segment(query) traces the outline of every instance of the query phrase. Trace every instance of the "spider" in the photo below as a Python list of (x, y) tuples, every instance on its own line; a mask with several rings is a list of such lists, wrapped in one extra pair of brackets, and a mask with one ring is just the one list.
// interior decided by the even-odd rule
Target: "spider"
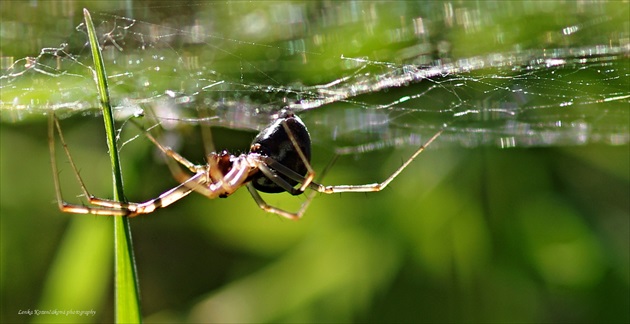
[[(395, 171), (384, 182), (359, 185), (342, 185), (326, 186), (313, 182), (315, 174), (310, 164), (311, 150), (311, 139), (308, 131), (301, 119), (288, 109), (284, 109), (279, 113), (277, 118), (255, 137), (248, 153), (235, 156), (225, 150), (219, 153), (208, 153), (206, 164), (196, 165), (171, 149), (162, 145), (151, 134), (145, 134), (165, 155), (190, 171), (192, 175), (186, 173), (179, 167), (171, 170), (174, 177), (180, 184), (153, 199), (142, 202), (120, 202), (91, 196), (81, 178), (64, 139), (58, 119), (52, 113), (49, 122), (49, 145), (54, 182), (59, 209), (64, 212), (86, 214), (134, 217), (138, 215), (151, 213), (160, 208), (166, 207), (183, 198), (194, 191), (210, 199), (227, 197), (241, 187), (245, 185), (259, 207), (266, 212), (274, 213), (292, 220), (300, 219), (317, 192), (327, 194), (349, 192), (374, 192), (381, 191), (405, 169), (421, 152), (441, 134), (442, 129), (421, 146)], [(84, 194), (91, 206), (79, 205), (66, 203), (62, 196), (55, 158), (55, 127), (66, 155)], [(293, 195), (301, 195), (308, 187), (313, 191), (297, 212), (290, 212), (267, 204), (258, 192), (273, 193), (287, 192)]]

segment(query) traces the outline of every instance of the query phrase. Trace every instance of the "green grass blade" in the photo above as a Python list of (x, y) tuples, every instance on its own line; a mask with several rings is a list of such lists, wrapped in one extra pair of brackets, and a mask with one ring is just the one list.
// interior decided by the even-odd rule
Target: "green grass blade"
[[(116, 311), (115, 318), (118, 323), (124, 323), (141, 322), (139, 299), (139, 292), (129, 223), (127, 217), (114, 217), (115, 273), (115, 303)], [(109, 96), (106, 73), (94, 26), (88, 10), (84, 9), (84, 16), (95, 67), (95, 76), (102, 108), (112, 169), (114, 189), (114, 199), (120, 201), (124, 199), (121, 167), (115, 137), (115, 129)]]

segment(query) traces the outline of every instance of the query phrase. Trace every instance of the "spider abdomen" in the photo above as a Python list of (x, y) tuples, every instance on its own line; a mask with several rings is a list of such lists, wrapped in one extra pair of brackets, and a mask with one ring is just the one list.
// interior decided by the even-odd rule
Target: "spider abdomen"
[[(279, 118), (260, 132), (253, 141), (250, 152), (259, 154), (270, 158), (288, 168), (303, 176), (307, 173), (308, 169), (296, 148), (296, 144), (303, 154), (307, 161), (310, 162), (311, 154), (311, 141), (310, 136), (306, 127), (299, 117), (288, 111), (284, 111)], [(262, 173), (258, 173), (252, 178), (252, 182), (256, 190), (268, 193), (278, 193), (287, 191), (281, 187)], [(295, 187), (298, 182), (289, 178), (282, 174), (270, 168), (273, 173)], [(287, 132), (287, 128), (296, 142), (295, 145)]]

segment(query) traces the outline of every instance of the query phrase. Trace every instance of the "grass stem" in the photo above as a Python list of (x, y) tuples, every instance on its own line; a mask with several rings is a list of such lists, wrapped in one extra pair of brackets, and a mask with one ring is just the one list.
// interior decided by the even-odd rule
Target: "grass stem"
[[(127, 217), (114, 217), (115, 275), (115, 318), (117, 323), (137, 323), (141, 322), (138, 284), (129, 221)], [(109, 95), (106, 73), (98, 40), (92, 20), (88, 10), (84, 9), (84, 17), (94, 63), (95, 78), (98, 88), (100, 102), (103, 114), (113, 177), (114, 200), (125, 201), (123, 190), (122, 174), (115, 135), (115, 128)]]

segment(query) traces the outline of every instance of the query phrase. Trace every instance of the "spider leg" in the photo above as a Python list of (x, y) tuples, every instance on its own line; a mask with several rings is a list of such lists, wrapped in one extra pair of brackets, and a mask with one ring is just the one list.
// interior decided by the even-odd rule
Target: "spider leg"
[[(70, 204), (62, 202), (60, 206), (61, 211), (74, 213), (113, 216), (125, 216), (134, 217), (141, 214), (146, 214), (154, 212), (158, 208), (166, 207), (186, 196), (193, 191), (191, 184), (183, 183), (165, 192), (156, 198), (140, 203), (128, 202), (120, 202), (112, 200), (90, 197), (89, 202), (99, 207), (84, 206), (80, 205)], [(203, 179), (203, 174), (197, 174), (190, 178), (188, 182), (195, 182), (194, 186), (202, 186), (206, 183)]]
[(412, 163), (419, 154), (423, 152), (425, 148), (429, 146), (444, 130), (440, 130), (428, 140), (428, 141), (412, 154), (410, 158), (406, 160), (403, 164), (386, 179), (382, 183), (378, 183), (359, 185), (344, 185), (324, 186), (320, 184), (315, 184), (318, 186), (317, 191), (327, 194), (347, 192), (377, 192), (382, 190), (402, 172), (408, 165)]
[[(318, 191), (314, 189), (308, 195), (306, 199), (302, 204), (300, 208), (297, 212), (290, 212), (267, 204), (255, 188), (251, 182), (247, 184), (248, 190), (253, 198), (260, 208), (267, 212), (274, 213), (291, 220), (299, 220), (308, 208)], [(259, 165), (259, 169), (262, 171), (269, 168), (265, 163), (273, 164), (276, 171), (280, 171), (275, 167), (280, 165), (280, 169), (288, 171), (288, 173), (282, 173), (299, 182), (305, 181), (303, 177), (297, 173), (272, 159), (267, 157), (265, 157), (262, 164)], [(298, 195), (304, 192), (294, 188), (286, 181), (274, 174), (267, 177), (284, 188), (285, 184), (291, 191), (284, 189), (294, 195)], [(320, 178), (319, 181), (321, 181), (325, 175), (335, 162), (338, 156), (335, 156), (324, 169), (320, 174)], [(311, 181), (308, 187), (317, 188), (320, 186)]]
[[(198, 172), (194, 175), (188, 178), (179, 185), (153, 199), (140, 203), (128, 203), (94, 197), (88, 191), (80, 175), (77, 167), (71, 155), (62, 132), (59, 122), (55, 115), (51, 114), (49, 120), (49, 149), (51, 157), (51, 164), (53, 172), (53, 178), (58, 206), (61, 211), (72, 213), (117, 216), (135, 216), (139, 214), (145, 214), (153, 212), (157, 208), (165, 207), (186, 196), (193, 191), (197, 191), (209, 197), (218, 196), (221, 192), (221, 185), (206, 186), (207, 181), (205, 176), (205, 172)], [(87, 206), (67, 203), (63, 200), (58, 173), (58, 169), (55, 156), (55, 128), (59, 135), (60, 141), (73, 171), (81, 187), (83, 193), (90, 203), (97, 206)]]
[(169, 157), (185, 167), (189, 170), (194, 173), (198, 172), (201, 167), (191, 162), (182, 156), (178, 153), (174, 151), (169, 147), (166, 147), (159, 143), (151, 134), (147, 133), (146, 135), (148, 139), (154, 143), (167, 157)]
[(67, 203), (63, 200), (56, 161), (55, 146), (55, 137), (54, 133), (56, 128), (59, 135), (62, 146), (83, 192), (83, 193), (88, 199), (92, 198), (87, 189), (83, 181), (73, 160), (66, 143), (57, 118), (52, 112), (49, 118), (48, 132), (49, 142), (49, 149), (51, 157), (51, 163), (53, 174), (53, 179), (58, 207), (61, 211), (66, 212), (85, 214), (106, 215), (119, 215), (121, 216), (129, 213), (125, 210), (118, 210), (105, 207), (90, 207), (79, 205), (75, 205)]
[(302, 177), (303, 179), (301, 187), (300, 186), (299, 191), (304, 192), (305, 190), (313, 180), (315, 176), (315, 173), (310, 163), (302, 151), (292, 131), (289, 127), (285, 120), (282, 124), (288, 136), (306, 168), (307, 168), (307, 173), (305, 177)]
[[(269, 179), (279, 186), (292, 195), (299, 195), (303, 193), (303, 191), (299, 189), (294, 188), (292, 185), (272, 171), (268, 165), (264, 163), (260, 163), (258, 167), (261, 172)], [(282, 167), (291, 172), (293, 174), (287, 176), (295, 180), (294, 177), (300, 179), (295, 181), (301, 182), (305, 181), (303, 177), (296, 173), (292, 170), (282, 165)], [(281, 164), (270, 158), (265, 158), (265, 160), (273, 161), (275, 165), (281, 165)]]
[[(289, 168), (271, 158), (267, 157), (262, 157), (264, 163), (267, 167), (272, 169), (302, 184), (302, 187), (298, 189), (293, 188), (290, 184), (281, 178), (274, 174), (268, 175), (261, 167), (261, 171), (270, 179), (293, 195), (299, 195), (305, 191), (301, 189), (305, 186), (309, 187), (314, 190), (318, 190), (320, 185), (311, 181), (307, 183), (308, 179)], [(284, 187), (288, 185), (288, 188)]]
[(80, 175), (77, 167), (73, 160), (68, 147), (66, 143), (58, 120), (53, 111), (49, 118), (48, 132), (49, 142), (49, 149), (51, 157), (51, 163), (53, 174), (53, 179), (58, 205), (63, 212), (63, 206), (67, 205), (63, 200), (56, 161), (55, 146), (55, 127), (59, 135), (60, 141), (70, 164), (83, 193), (86, 198), (90, 198), (91, 196)]
[[(196, 165), (170, 148), (163, 145), (152, 135), (140, 125), (136, 122), (132, 121), (134, 125), (142, 130), (147, 138), (163, 153), (170, 159), (166, 159), (167, 165), (174, 179), (180, 183), (186, 183), (192, 175), (186, 173), (176, 164), (172, 163), (173, 160), (186, 168), (191, 172), (196, 173), (206, 173), (207, 167), (203, 165)], [(214, 197), (216, 196), (212, 190), (210, 190), (205, 186), (190, 186), (191, 189), (207, 197)], [(206, 182), (209, 183), (210, 179), (206, 176)]]
[[(90, 203), (101, 206), (98, 210), (102, 209), (106, 209), (110, 211), (122, 211), (124, 216), (125, 215), (132, 217), (142, 214), (146, 214), (154, 212), (156, 209), (166, 207), (190, 194), (194, 189), (196, 187), (205, 187), (206, 184), (203, 173), (198, 173), (191, 177), (185, 182), (180, 184), (173, 188), (163, 193), (156, 198), (139, 203), (129, 202), (120, 202), (112, 200), (90, 197)], [(87, 213), (95, 214), (91, 211), (95, 208), (91, 207), (79, 206), (88, 209)]]
[[(344, 185), (326, 186), (313, 182), (274, 160), (270, 158), (264, 158), (264, 162), (270, 167), (282, 174), (298, 182), (302, 183), (302, 187), (308, 187), (316, 191), (327, 194), (347, 192), (375, 192), (380, 191), (383, 189), (401, 173), (409, 164), (414, 161), (416, 157), (438, 137), (444, 130), (440, 130), (428, 140), (428, 141), (412, 154), (412, 156), (408, 159), (395, 171), (386, 179), (382, 183), (377, 183), (358, 185)], [(268, 177), (279, 185), (283, 186), (271, 177)]]
[[(132, 120), (132, 123), (141, 130), (148, 139), (161, 151), (168, 157), (169, 157), (188, 169), (189, 170), (194, 173), (197, 173), (202, 166), (197, 165), (191, 162), (187, 159), (171, 149), (170, 147), (163, 146), (158, 140), (140, 125), (135, 121)], [(185, 174), (180, 169), (173, 166), (169, 164), (169, 168), (172, 167), (171, 171), (176, 179), (179, 179), (179, 174)], [(184, 182), (183, 180), (179, 182)]]
[(310, 204), (314, 197), (316, 191), (311, 192), (310, 194), (297, 212), (289, 212), (285, 210), (267, 204), (254, 187), (251, 182), (246, 185), (252, 197), (260, 208), (266, 212), (273, 213), (281, 216), (291, 220), (299, 220), (302, 216)]
[[(205, 154), (206, 157), (209, 157), (212, 152), (216, 152), (214, 145), (211, 128), (210, 126), (206, 127), (200, 126), (200, 130), (204, 146)], [(210, 118), (207, 109), (200, 109), (198, 106), (197, 110), (201, 120), (209, 120)], [(211, 163), (210, 159), (208, 159), (208, 163)]]

